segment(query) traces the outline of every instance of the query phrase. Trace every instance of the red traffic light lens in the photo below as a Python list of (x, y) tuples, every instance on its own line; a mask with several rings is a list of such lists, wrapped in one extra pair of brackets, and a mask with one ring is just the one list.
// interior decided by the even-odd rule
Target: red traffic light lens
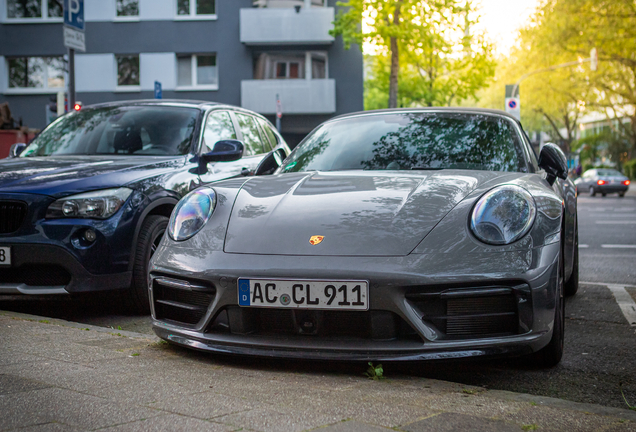
[(82, 107), (83, 106), (79, 104), (75, 104), (73, 108), (74, 108), (75, 111), (80, 111)]

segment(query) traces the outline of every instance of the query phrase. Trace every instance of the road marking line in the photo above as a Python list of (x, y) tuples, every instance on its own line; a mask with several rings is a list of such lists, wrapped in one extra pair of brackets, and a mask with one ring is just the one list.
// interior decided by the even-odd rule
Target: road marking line
[(624, 245), (616, 244), (602, 244), (601, 246), (602, 248), (615, 249), (636, 249), (636, 245), (632, 245), (622, 244)]
[(636, 327), (636, 303), (626, 289), (627, 287), (636, 288), (636, 286), (621, 284), (600, 283), (592, 282), (579, 282), (585, 284), (602, 285), (607, 286), (614, 296), (617, 303), (623, 314), (631, 327)]
[(589, 248), (589, 245), (585, 244), (579, 244), (579, 249), (584, 248)]
[(620, 224), (636, 224), (636, 221), (597, 221), (594, 223), (599, 224), (609, 225)]

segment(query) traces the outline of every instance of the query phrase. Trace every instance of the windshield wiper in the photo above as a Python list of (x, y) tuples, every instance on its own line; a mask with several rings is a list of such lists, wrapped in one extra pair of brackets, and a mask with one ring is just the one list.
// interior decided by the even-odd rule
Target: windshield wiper
[(439, 167), (412, 167), (409, 169), (414, 170), (442, 170), (445, 168)]

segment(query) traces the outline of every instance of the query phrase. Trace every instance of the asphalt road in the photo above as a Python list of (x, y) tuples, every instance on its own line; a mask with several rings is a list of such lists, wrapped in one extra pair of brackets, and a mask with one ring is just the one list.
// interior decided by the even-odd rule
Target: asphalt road
[[(598, 283), (609, 283), (636, 286), (636, 189), (623, 198), (615, 196), (595, 197), (583, 193), (579, 199), (580, 281), (596, 283), (582, 283), (578, 294), (566, 301), (566, 335), (565, 354), (560, 366), (547, 370), (537, 369), (526, 362), (514, 359), (426, 364), (384, 364), (386, 377), (408, 375), (428, 377), (466, 384), (617, 407), (627, 408), (620, 389), (621, 382), (626, 399), (636, 406), (636, 327), (630, 326), (620, 309), (614, 296), (608, 287)], [(122, 305), (110, 296), (92, 296), (72, 300), (0, 299), (0, 310), (9, 310), (143, 333), (151, 333), (149, 317), (132, 316), (119, 313)], [(320, 371), (337, 376), (362, 373), (367, 366), (359, 363), (331, 363), (267, 361), (235, 358), (228, 361), (238, 362), (256, 370), (265, 367)], [(636, 287), (626, 289), (636, 300)], [(177, 352), (181, 348), (169, 347)]]

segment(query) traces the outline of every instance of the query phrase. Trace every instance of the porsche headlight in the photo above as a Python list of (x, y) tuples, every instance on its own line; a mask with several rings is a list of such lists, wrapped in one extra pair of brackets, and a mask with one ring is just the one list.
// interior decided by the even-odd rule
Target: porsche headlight
[(474, 206), (470, 222), (471, 229), (475, 236), (482, 242), (495, 245), (506, 245), (514, 242), (524, 236), (531, 229), (536, 213), (536, 207), (533, 197), (523, 188), (512, 185), (504, 185), (495, 188), (483, 195)]
[(118, 188), (116, 189), (108, 189), (75, 195), (57, 200), (48, 207), (46, 214), (46, 218), (81, 218), (106, 219), (114, 215), (122, 206), (133, 191), (127, 188)]
[(202, 188), (194, 191), (185, 196), (177, 205), (172, 214), (168, 227), (169, 236), (176, 241), (181, 241), (186, 240), (198, 233), (207, 222), (213, 212), (216, 205), (216, 194), (214, 190), (210, 188)]

